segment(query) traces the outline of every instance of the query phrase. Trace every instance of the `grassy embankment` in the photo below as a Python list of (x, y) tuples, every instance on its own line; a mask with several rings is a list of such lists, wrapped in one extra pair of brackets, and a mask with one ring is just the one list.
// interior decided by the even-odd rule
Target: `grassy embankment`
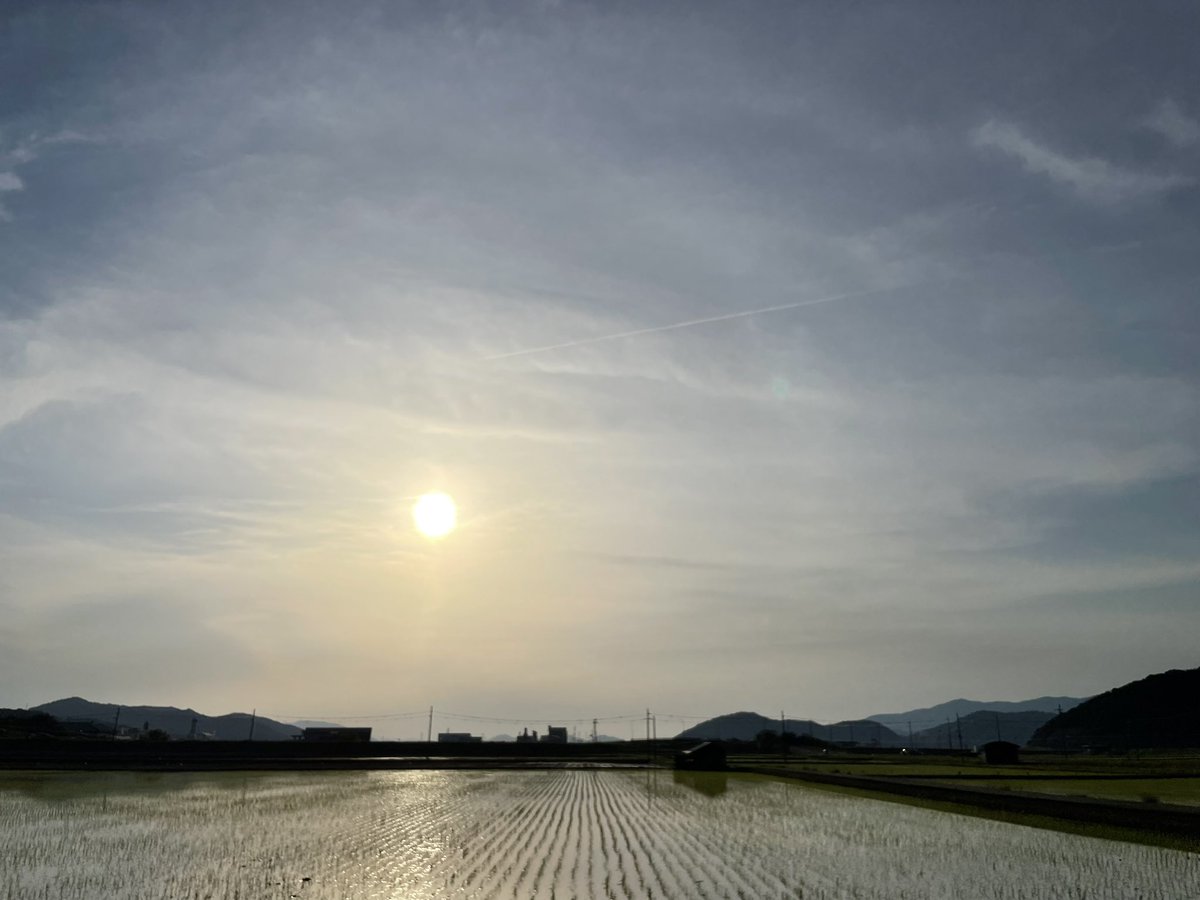
[[(899, 757), (893, 755), (835, 754), (792, 756), (785, 761), (778, 755), (749, 754), (732, 756), (729, 763), (735, 767), (768, 767), (774, 771), (795, 772), (801, 779), (806, 774), (856, 776), (913, 784), (945, 785), (966, 790), (1014, 792), (1074, 798), (1081, 800), (1139, 802), (1149, 806), (1200, 808), (1200, 753), (1169, 753), (1118, 756), (1093, 756), (1027, 755), (1028, 762), (1011, 766), (989, 766), (976, 757)], [(857, 787), (824, 784), (813, 786), (838, 792), (1079, 834), (1200, 852), (1200, 833), (1194, 837), (1147, 832), (1144, 828), (1125, 828), (1117, 825), (1067, 821), (1061, 818), (1006, 810), (984, 809), (971, 804), (879, 793)]]
[(1135, 756), (1026, 756), (1027, 761), (1014, 766), (989, 766), (976, 757), (958, 757), (836, 756), (832, 755), (791, 758), (785, 763), (778, 757), (751, 756), (735, 757), (730, 761), (805, 771), (890, 778), (929, 780), (972, 788), (987, 788), (1092, 798), (1188, 805), (1200, 805), (1200, 753), (1167, 753)]

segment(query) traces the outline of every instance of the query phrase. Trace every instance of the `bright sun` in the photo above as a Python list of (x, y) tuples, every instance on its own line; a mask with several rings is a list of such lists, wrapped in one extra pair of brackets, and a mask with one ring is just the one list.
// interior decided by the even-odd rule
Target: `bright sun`
[(418, 531), (427, 537), (435, 539), (446, 536), (455, 528), (457, 516), (457, 508), (453, 499), (445, 493), (437, 492), (421, 495), (412, 508), (413, 520)]

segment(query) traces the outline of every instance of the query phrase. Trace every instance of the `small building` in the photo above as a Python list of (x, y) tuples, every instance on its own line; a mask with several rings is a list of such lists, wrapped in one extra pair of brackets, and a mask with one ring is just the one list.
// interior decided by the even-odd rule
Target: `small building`
[(680, 770), (701, 771), (720, 771), (726, 769), (726, 753), (724, 747), (718, 742), (704, 742), (694, 747), (675, 753), (674, 764), (675, 768)]
[(568, 743), (568, 732), (566, 727), (547, 726), (547, 733), (541, 737), (539, 742), (544, 743), (549, 743), (564, 744)]
[(303, 731), (301, 740), (306, 741), (329, 742), (370, 742), (372, 729), (368, 727), (306, 727)]
[(517, 735), (515, 739), (517, 743), (538, 743), (538, 736), (536, 730), (531, 733), (529, 732), (528, 728), (524, 728), (521, 734)]
[(440, 732), (437, 739), (439, 743), (482, 743), (483, 739), (482, 736), (474, 736), (469, 733), (453, 732)]
[(1001, 740), (985, 743), (980, 749), (980, 756), (982, 760), (991, 765), (1014, 765), (1019, 763), (1019, 748), (1017, 744)]

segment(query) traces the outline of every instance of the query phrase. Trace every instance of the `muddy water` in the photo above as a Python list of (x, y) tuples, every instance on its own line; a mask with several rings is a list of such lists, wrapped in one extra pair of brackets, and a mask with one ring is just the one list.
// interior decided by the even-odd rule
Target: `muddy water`
[(249, 774), (9, 773), (0, 776), (0, 898), (107, 898), (309, 898), (606, 898), (963, 898), (1179, 898), (1195, 896), (1200, 880), (1200, 855), (1046, 831), (841, 795), (763, 779), (647, 772), (562, 770), (550, 772), (389, 772)]

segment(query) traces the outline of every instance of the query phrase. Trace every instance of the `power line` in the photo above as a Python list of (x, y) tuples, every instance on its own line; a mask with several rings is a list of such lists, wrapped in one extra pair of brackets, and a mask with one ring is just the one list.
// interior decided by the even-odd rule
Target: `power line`
[(643, 714), (618, 715), (603, 717), (591, 717), (567, 718), (552, 716), (531, 716), (507, 717), (485, 716), (447, 712), (442, 712), (437, 715), (444, 718), (503, 723), (517, 723), (535, 721), (550, 721), (564, 723), (572, 723), (606, 722), (645, 718)]
[(273, 714), (273, 718), (279, 721), (314, 720), (354, 720), (377, 719), (396, 719), (422, 717), (428, 714), (426, 709), (420, 711), (401, 713), (363, 714), (348, 715), (336, 714)]

